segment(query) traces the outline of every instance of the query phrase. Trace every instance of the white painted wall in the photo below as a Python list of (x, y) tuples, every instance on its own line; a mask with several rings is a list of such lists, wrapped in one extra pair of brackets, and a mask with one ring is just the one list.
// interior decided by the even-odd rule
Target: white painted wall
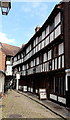
[(5, 77), (3, 73), (0, 73), (0, 93), (3, 92), (4, 92), (4, 85)]

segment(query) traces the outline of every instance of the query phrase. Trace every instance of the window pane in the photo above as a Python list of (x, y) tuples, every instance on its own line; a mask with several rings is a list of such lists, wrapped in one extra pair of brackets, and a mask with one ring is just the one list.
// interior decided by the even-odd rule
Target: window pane
[(54, 29), (55, 25), (54, 27), (54, 20), (52, 20), (52, 22), (50, 24), (50, 32)]
[(59, 43), (58, 50), (58, 54), (60, 55), (64, 53), (64, 44), (62, 42), (60, 45)]
[(61, 20), (61, 16), (60, 11), (55, 18), (55, 27), (59, 24)]

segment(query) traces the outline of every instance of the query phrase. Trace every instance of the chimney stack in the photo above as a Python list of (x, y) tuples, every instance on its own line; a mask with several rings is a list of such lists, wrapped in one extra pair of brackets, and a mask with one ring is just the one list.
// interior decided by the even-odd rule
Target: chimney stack
[(35, 28), (35, 34), (38, 30), (39, 32), (39, 29), (42, 27), (38, 26)]

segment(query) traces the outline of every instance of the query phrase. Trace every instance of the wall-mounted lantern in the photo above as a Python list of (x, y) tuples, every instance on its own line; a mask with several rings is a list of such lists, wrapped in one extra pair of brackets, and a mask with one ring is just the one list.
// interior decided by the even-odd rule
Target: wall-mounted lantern
[(11, 1), (9, 0), (1, 0), (0, 4), (2, 15), (7, 15), (8, 14), (10, 9), (11, 9)]

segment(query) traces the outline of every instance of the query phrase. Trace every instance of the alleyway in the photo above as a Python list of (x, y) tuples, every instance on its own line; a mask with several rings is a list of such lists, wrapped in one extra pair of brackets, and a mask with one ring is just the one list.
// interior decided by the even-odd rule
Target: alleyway
[(3, 108), (2, 106), (3, 110), (2, 108), (2, 117), (5, 118), (59, 118), (59, 117), (50, 111), (39, 104), (23, 95), (18, 93), (15, 91), (9, 91), (8, 95), (5, 99), (4, 97), (2, 103)]

